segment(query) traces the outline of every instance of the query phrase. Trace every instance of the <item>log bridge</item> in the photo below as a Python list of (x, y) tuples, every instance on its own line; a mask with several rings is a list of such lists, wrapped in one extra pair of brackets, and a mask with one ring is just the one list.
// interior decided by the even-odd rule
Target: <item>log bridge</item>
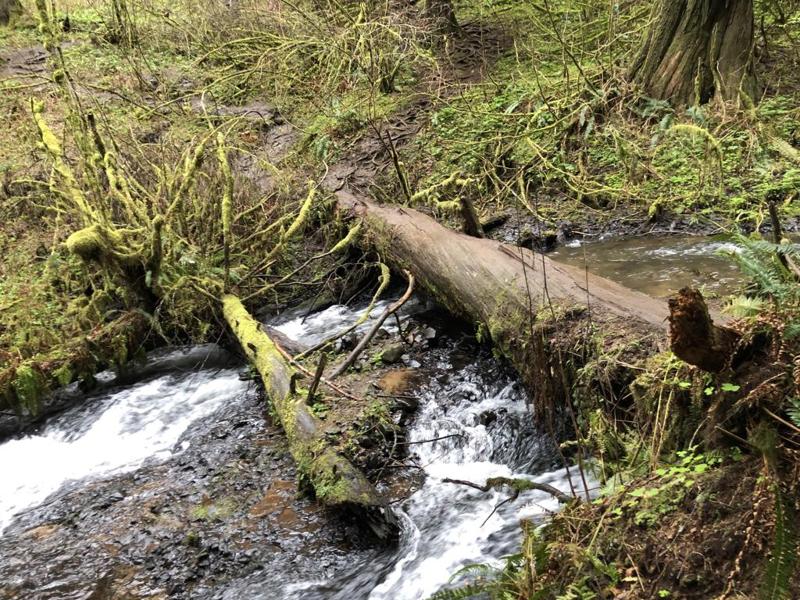
[[(422, 288), (450, 312), (476, 325), (480, 337), (492, 343), (515, 367), (531, 395), (534, 414), (539, 419), (569, 402), (581, 368), (599, 351), (613, 349), (634, 349), (635, 360), (665, 349), (668, 329), (672, 327), (673, 351), (688, 362), (707, 369), (723, 368), (721, 343), (733, 339), (728, 329), (714, 325), (701, 296), (685, 289), (670, 305), (578, 268), (560, 264), (530, 250), (456, 232), (415, 209), (396, 206), (382, 206), (342, 189), (336, 192), (337, 210), (347, 218), (362, 220), (367, 234), (361, 238), (365, 248), (375, 249), (396, 271), (411, 273)], [(251, 317), (235, 295), (222, 298), (225, 318), (261, 377), (284, 428), (299, 470), (310, 480), (323, 504), (334, 506), (346, 505), (372, 508), (384, 505), (374, 488), (356, 468), (326, 445), (319, 434), (319, 424), (291, 387), (292, 368), (261, 326)], [(633, 370), (627, 365), (620, 379), (623, 386), (633, 381)]]

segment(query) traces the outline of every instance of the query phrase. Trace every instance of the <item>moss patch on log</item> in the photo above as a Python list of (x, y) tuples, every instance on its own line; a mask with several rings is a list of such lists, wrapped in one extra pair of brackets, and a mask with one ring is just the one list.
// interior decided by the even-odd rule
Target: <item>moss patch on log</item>
[(303, 398), (294, 391), (292, 383), (295, 373), (283, 358), (274, 343), (262, 329), (261, 324), (252, 317), (236, 296), (226, 294), (223, 298), (223, 314), (250, 361), (260, 374), (268, 396), (286, 434), (290, 450), (297, 464), (300, 474), (310, 482), (318, 499), (324, 504), (330, 506), (353, 505), (367, 507), (382, 506), (382, 502), (377, 492), (362, 473), (334, 450), (323, 438), (319, 421), (310, 411)]
[(82, 378), (90, 377), (97, 371), (108, 366), (121, 366), (140, 348), (150, 325), (149, 319), (141, 312), (131, 311), (111, 323), (97, 328), (88, 335), (77, 338), (60, 347), (0, 370), (0, 408), (8, 408), (19, 413), (24, 412), (33, 416), (40, 416), (42, 399), (55, 390)]

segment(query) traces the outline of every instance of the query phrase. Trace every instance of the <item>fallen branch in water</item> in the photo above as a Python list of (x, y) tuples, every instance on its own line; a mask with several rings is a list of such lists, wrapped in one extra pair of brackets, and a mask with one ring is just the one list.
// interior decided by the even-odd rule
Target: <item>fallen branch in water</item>
[(251, 316), (237, 296), (227, 294), (222, 299), (224, 317), (247, 357), (259, 373), (272, 406), (286, 434), (290, 451), (302, 476), (313, 485), (317, 499), (326, 506), (360, 506), (365, 508), (383, 506), (384, 502), (376, 490), (359, 469), (338, 453), (337, 447), (326, 440), (321, 423), (294, 389), (293, 382), (294, 373), (284, 351), (265, 333), (260, 323)]
[(325, 349), (334, 342), (348, 335), (354, 331), (362, 324), (368, 320), (379, 298), (388, 286), (390, 282), (390, 271), (388, 267), (381, 263), (380, 266), (382, 274), (380, 284), (369, 305), (362, 315), (357, 319), (355, 323), (346, 329), (328, 338), (295, 356), (295, 360), (300, 360), (317, 352)]
[(389, 306), (373, 325), (367, 334), (362, 339), (342, 364), (331, 374), (330, 379), (335, 379), (351, 367), (381, 327), (385, 321), (408, 301), (413, 293), (415, 285), (415, 277), (409, 272), (405, 270), (405, 274), (408, 280), (408, 286), (406, 291), (402, 297), (396, 302)]
[(442, 440), (446, 439), (457, 438), (461, 438), (465, 435), (458, 433), (454, 434), (446, 435), (430, 439), (415, 441), (399, 442), (400, 445), (414, 445), (418, 444), (431, 443)]
[(503, 503), (515, 500), (522, 491), (535, 490), (544, 492), (549, 494), (556, 498), (560, 503), (568, 503), (578, 499), (548, 484), (540, 483), (521, 478), (496, 477), (488, 479), (484, 485), (480, 485), (469, 481), (445, 478), (443, 482), (466, 486), (486, 493), (492, 489), (499, 489), (503, 487), (510, 487), (513, 491), (512, 496)]
[[(306, 376), (313, 378), (314, 374), (304, 367), (277, 343), (275, 345), (279, 353), (294, 367)], [(343, 389), (324, 377), (320, 376), (320, 381), (340, 395), (355, 401), (359, 401), (362, 400)]]

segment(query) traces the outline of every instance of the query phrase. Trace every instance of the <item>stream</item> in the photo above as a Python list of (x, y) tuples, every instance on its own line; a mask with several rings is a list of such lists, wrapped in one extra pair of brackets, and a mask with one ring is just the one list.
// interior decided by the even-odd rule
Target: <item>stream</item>
[[(524, 477), (582, 494), (584, 484), (574, 468), (569, 478), (549, 437), (532, 423), (527, 397), (512, 373), (447, 317), (414, 298), (402, 310), (401, 323), (436, 328), (437, 343), (422, 354), (403, 357), (404, 367), (416, 371), (419, 406), (407, 432), (412, 490), (392, 505), (402, 526), (398, 545), (386, 549), (360, 539), (356, 525), (331, 519), (309, 500), (295, 494), (295, 470), (280, 432), (265, 419), (252, 385), (242, 378), (244, 367), (214, 345), (152, 353), (146, 365), (127, 377), (102, 374), (100, 390), (26, 434), (0, 443), (0, 598), (168, 598), (324, 600), (421, 600), (456, 583), (451, 576), (475, 562), (501, 566), (503, 556), (518, 552), (523, 519), (538, 524), (559, 508), (555, 498), (533, 490), (506, 504), (509, 491), (484, 492), (443, 481), (449, 477), (483, 484), (489, 476)], [(552, 258), (581, 266), (657, 297), (696, 281), (708, 282), (711, 271), (716, 292), (729, 293), (740, 281), (736, 271), (716, 253), (722, 242), (698, 238), (662, 240), (621, 240), (560, 249)], [(292, 339), (311, 345), (352, 324), (366, 308), (334, 306), (312, 315), (288, 312), (272, 325)], [(392, 319), (385, 324), (388, 335), (397, 335), (397, 324)], [(373, 309), (373, 319), (389, 304), (384, 300)]]
[[(539, 521), (558, 508), (558, 502), (545, 493), (533, 491), (521, 494), (515, 503), (494, 508), (508, 497), (508, 492), (483, 492), (442, 481), (446, 478), (461, 479), (483, 484), (490, 477), (532, 476), (536, 481), (548, 483), (569, 493), (571, 487), (563, 469), (553, 470), (557, 462), (554, 446), (533, 426), (525, 393), (510, 374), (488, 354), (462, 347), (456, 346), (437, 355), (434, 364), (423, 367), (426, 372), (425, 382), (417, 392), (421, 404), (408, 436), (414, 463), (425, 472), (424, 482), (410, 497), (395, 507), (403, 525), (398, 549), (378, 554), (332, 580), (300, 582), (285, 587), (280, 597), (291, 599), (353, 599), (420, 600), (445, 587), (453, 574), (466, 565), (477, 563), (499, 564), (498, 558), (516, 552), (521, 539), (520, 520), (527, 519)], [(277, 328), (309, 343), (316, 342), (319, 331), (329, 330), (335, 321), (352, 322), (358, 314), (343, 315), (343, 307), (333, 307), (308, 320), (301, 330), (296, 319)], [(256, 581), (243, 588), (234, 587), (226, 598), (274, 598)], [(419, 310), (418, 302), (410, 310)]]
[(710, 299), (735, 293), (744, 280), (735, 264), (721, 253), (736, 251), (737, 245), (724, 239), (685, 235), (619, 238), (584, 242), (574, 241), (548, 254), (554, 260), (582, 268), (587, 267), (593, 273), (657, 298), (666, 298), (685, 286), (697, 287)]
[[(169, 371), (127, 387), (97, 394), (87, 401), (51, 419), (37, 433), (8, 441), (0, 446), (0, 536), (16, 513), (39, 504), (55, 491), (78, 485), (83, 480), (136, 470), (147, 460), (163, 460), (187, 448), (190, 442), (177, 443), (184, 431), (194, 422), (210, 415), (224, 403), (234, 400), (246, 392), (247, 386), (238, 376), (237, 370), (213, 366), (227, 361), (225, 355), (213, 346), (200, 346), (191, 349), (152, 353), (149, 366), (150, 372)], [(98, 375), (98, 379), (113, 384), (113, 373), (105, 372)]]

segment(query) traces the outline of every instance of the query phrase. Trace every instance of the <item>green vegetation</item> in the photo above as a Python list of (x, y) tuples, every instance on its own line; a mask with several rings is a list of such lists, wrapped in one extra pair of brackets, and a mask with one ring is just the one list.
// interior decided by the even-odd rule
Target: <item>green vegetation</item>
[[(333, 192), (349, 188), (386, 202), (418, 208), (455, 227), (465, 200), (471, 201), (481, 219), (510, 214), (520, 232), (553, 237), (563, 221), (579, 233), (678, 228), (734, 232), (741, 249), (733, 257), (753, 283), (725, 305), (742, 340), (723, 373), (704, 373), (666, 352), (648, 357), (650, 341), (605, 339), (591, 323), (553, 312), (552, 336), (562, 345), (512, 348), (501, 332), (524, 329), (528, 316), (510, 307), (502, 322), (479, 326), (478, 341), (493, 339), (505, 357), (557, 347), (560, 374), (546, 364), (553, 383), (577, 382), (556, 395), (569, 405), (571, 433), (561, 452), (592, 471), (604, 487), (596, 500), (573, 503), (545, 525), (526, 524), (524, 547), (501, 567), (473, 566), (454, 576), (467, 587), (440, 592), (436, 597), (557, 598), (797, 597), (800, 382), (800, 251), (796, 242), (763, 239), (759, 231), (776, 228), (769, 203), (784, 224), (800, 220), (800, 75), (800, 4), (762, 0), (751, 3), (757, 28), (739, 87), (699, 63), (672, 103), (649, 70), (631, 69), (654, 18), (654, 2), (459, 0), (445, 9), (390, 2), (158, 0), (35, 0), (0, 29), (0, 331), (0, 410), (37, 414), (42, 396), (61, 384), (90, 380), (100, 366), (122, 364), (141, 350), (159, 344), (219, 340), (226, 332), (223, 297), (273, 312), (308, 299), (346, 300), (363, 292), (377, 300), (389, 287), (388, 240), (365, 239), (360, 222), (346, 223), (333, 210)], [(356, 407), (331, 392), (301, 410), (312, 421), (351, 419), (333, 451), (322, 433), (309, 442), (294, 429), (301, 393), (291, 388), (272, 405), (286, 430), (301, 473), (315, 480), (317, 497), (336, 505), (350, 499), (339, 470), (341, 454), (359, 460), (359, 439), (396, 433), (385, 403), (369, 398)], [(227, 499), (195, 508), (195, 520), (223, 519), (232, 507)], [(737, 540), (717, 559), (694, 565), (691, 549), (721, 545), (730, 538)], [(246, 348), (266, 380), (271, 365)], [(252, 321), (244, 335), (264, 337)], [(300, 365), (313, 370), (312, 357), (300, 356)], [(354, 252), (372, 240), (374, 252)]]

